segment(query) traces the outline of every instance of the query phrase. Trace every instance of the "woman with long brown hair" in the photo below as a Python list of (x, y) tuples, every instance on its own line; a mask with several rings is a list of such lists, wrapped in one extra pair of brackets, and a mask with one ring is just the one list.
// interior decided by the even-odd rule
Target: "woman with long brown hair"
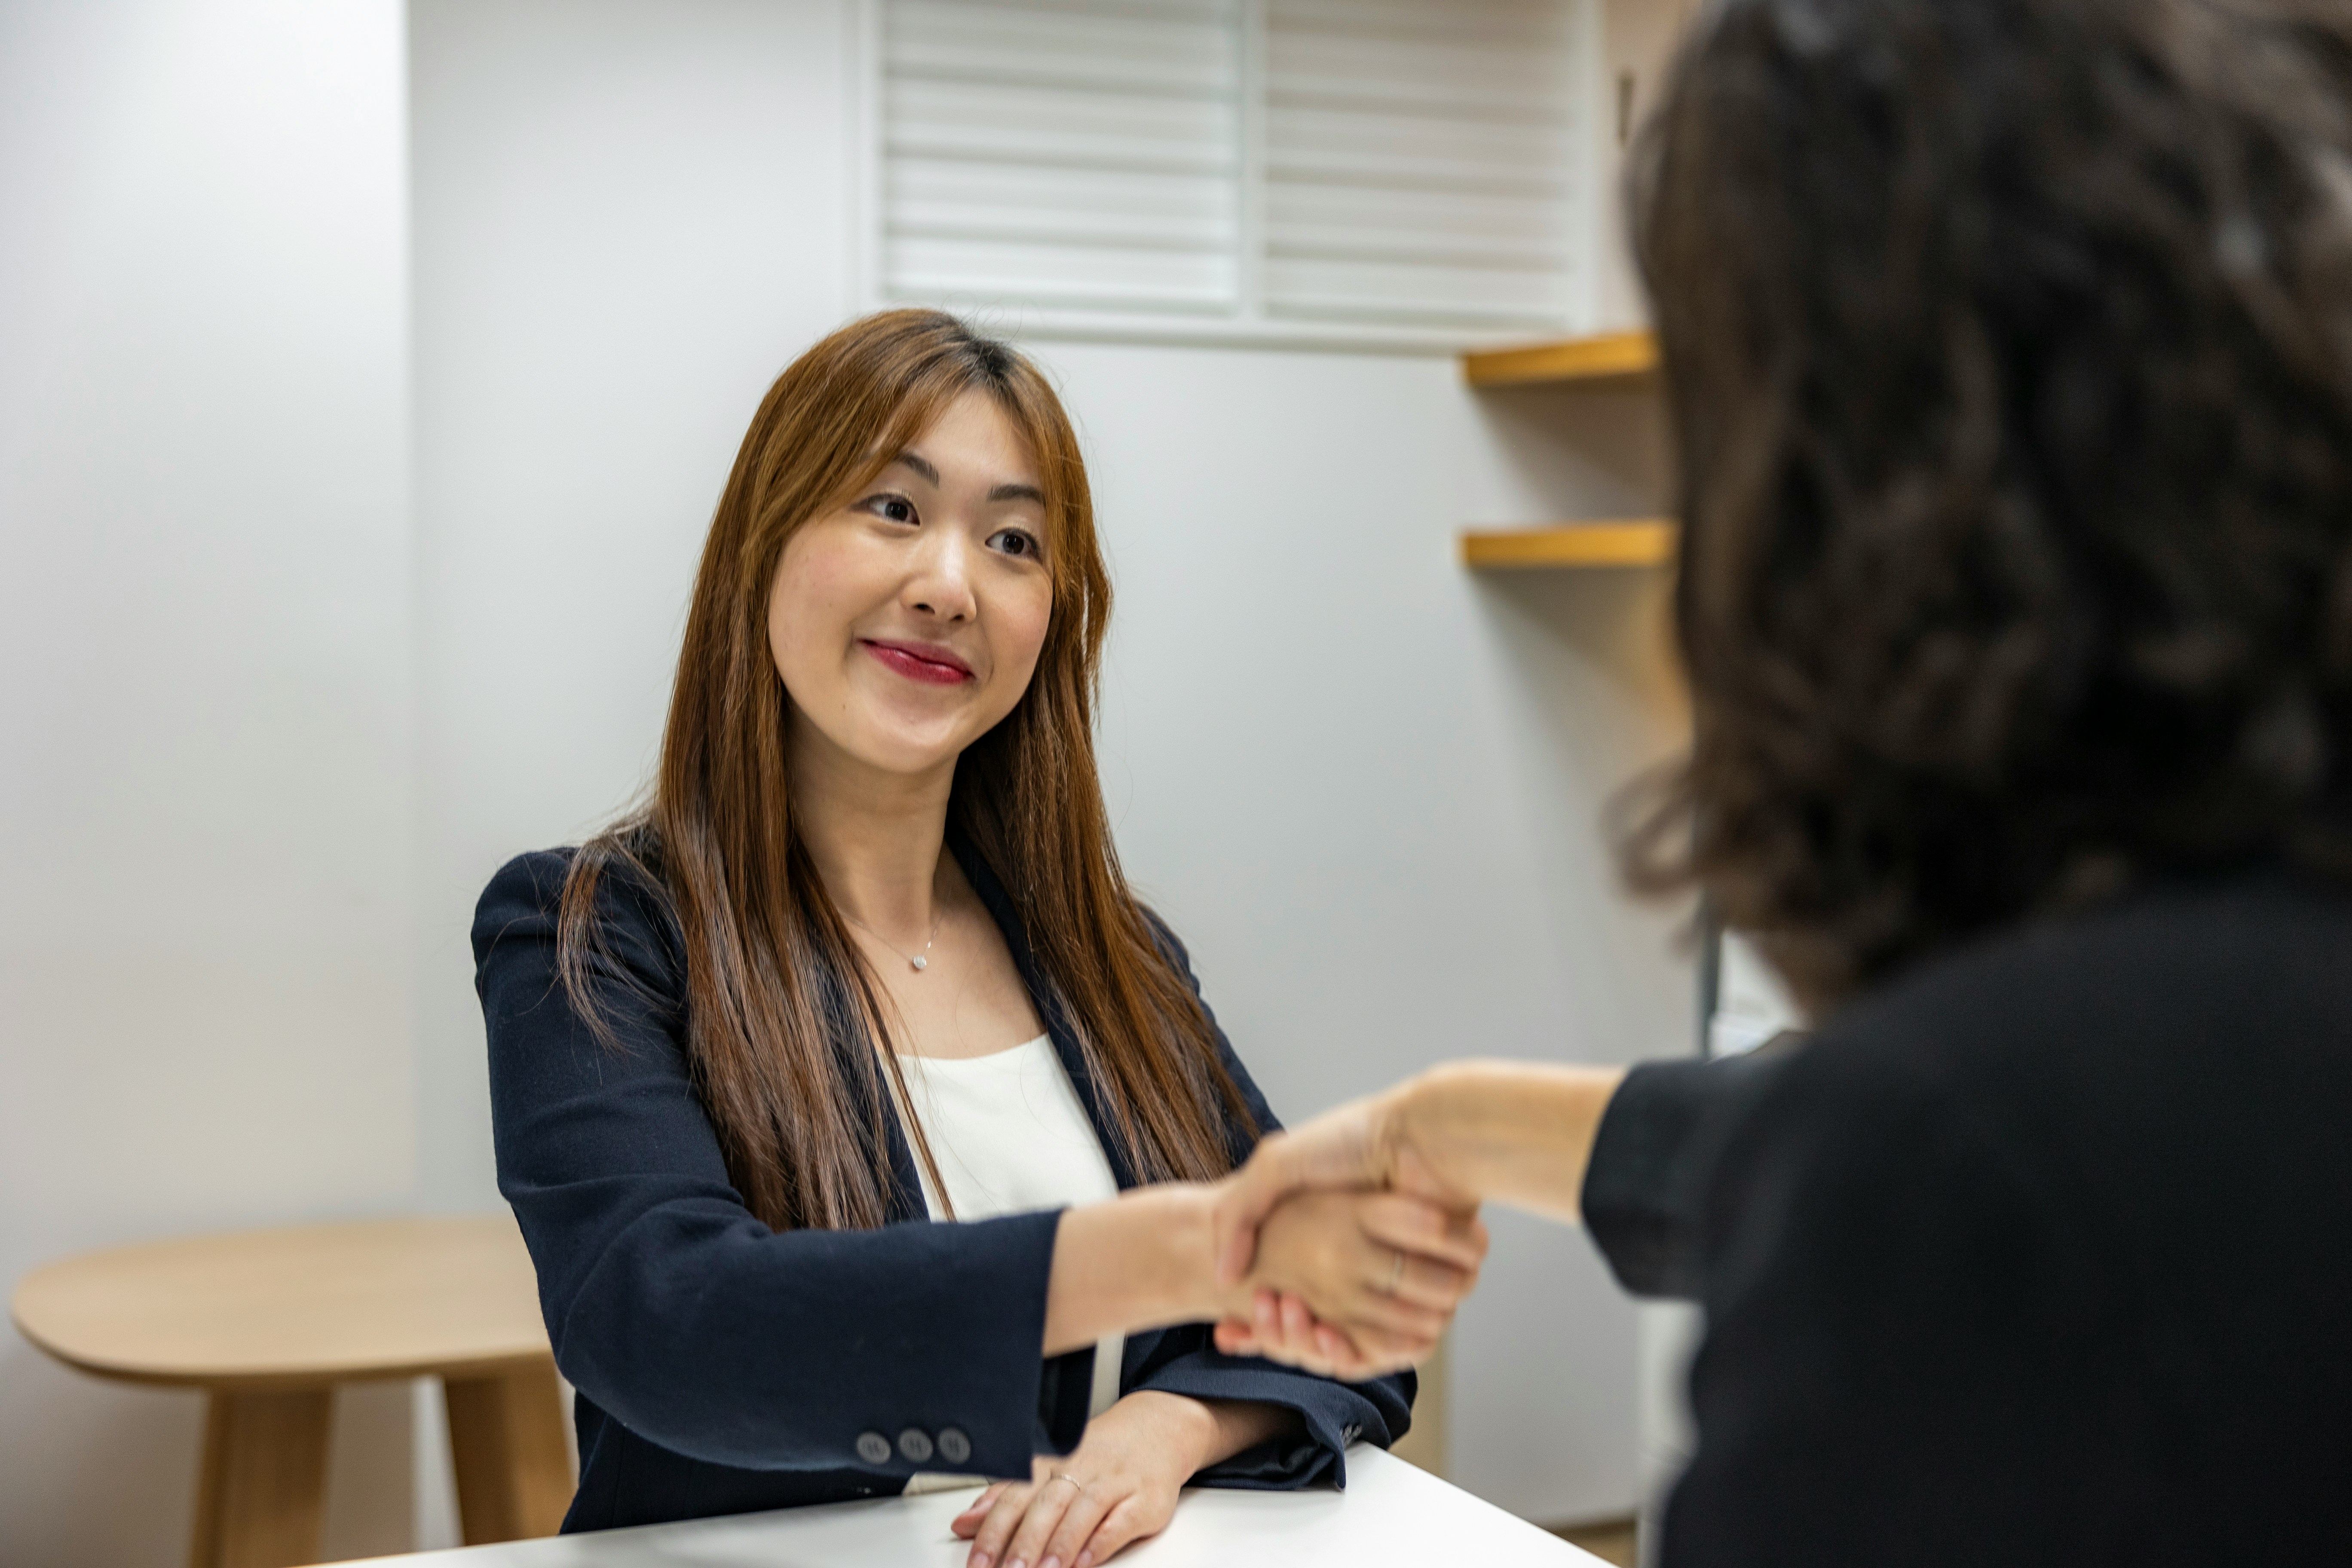
[[(1270, 1226), (1251, 1286), (1220, 1287), (1211, 1246), (1229, 1173), (1275, 1121), (1197, 994), (1181, 945), (1133, 896), (1118, 870), (1094, 767), (1093, 693), (1110, 599), (1075, 435), (1047, 384), (1020, 355), (937, 312), (897, 311), (857, 321), (818, 344), (781, 375), (755, 416), (718, 507), (695, 585), (656, 779), (646, 807), (579, 849), (520, 857), (489, 884), (473, 931), (488, 1037), (500, 1182), (530, 1245), (558, 1364), (576, 1388), (583, 1476), (567, 1530), (856, 1498), (967, 1478), (998, 1478), (961, 1521), (974, 1564), (1085, 1565), (1163, 1527), (1184, 1483), (1288, 1488), (1339, 1478), (1349, 1442), (1389, 1442), (1408, 1425), (1412, 1376), (1484, 1254), (1475, 1219), (1410, 1199), (1344, 1194), (1289, 1211)], [(1350, 1335), (1352, 1386), (1214, 1351), (1202, 1323), (1245, 1309), (1255, 1284), (1297, 1292)]]

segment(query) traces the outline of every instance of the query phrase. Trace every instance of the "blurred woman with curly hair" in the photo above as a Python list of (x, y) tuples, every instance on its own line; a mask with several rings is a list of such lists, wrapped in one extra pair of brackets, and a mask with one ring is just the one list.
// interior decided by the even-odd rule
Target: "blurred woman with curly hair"
[[(1683, 1285), (1706, 1304), (1708, 1332), (1691, 1375), (1699, 1446), (1664, 1516), (1665, 1564), (2318, 1563), (2352, 1561), (2352, 1174), (2343, 1152), (2352, 1117), (2352, 8), (2301, 0), (1722, 0), (1702, 18), (1635, 162), (1636, 241), (1655, 306), (1685, 518), (1676, 620), (1695, 705), (1693, 748), (1628, 836), (1633, 881), (1653, 890), (1697, 890), (1769, 955), (1819, 1026), (1803, 1049), (1731, 1074), (1684, 1063), (1615, 1074), (1490, 1063), (1444, 1068), (1269, 1143), (1251, 1167), (1261, 1210), (1298, 1186), (1381, 1182), (1585, 1216), (1622, 1277)], [(1312, 1342), (1293, 1321), (1223, 1338), (1289, 1355)]]

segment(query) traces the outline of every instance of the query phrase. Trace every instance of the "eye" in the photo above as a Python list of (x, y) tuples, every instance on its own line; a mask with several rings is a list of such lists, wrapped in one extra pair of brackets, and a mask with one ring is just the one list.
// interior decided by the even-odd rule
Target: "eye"
[(991, 547), (1016, 559), (1036, 559), (1042, 557), (1042, 545), (1036, 536), (1025, 529), (1006, 527), (990, 537), (989, 543)]
[(921, 519), (913, 502), (904, 495), (894, 492), (882, 492), (867, 498), (858, 503), (858, 508), (890, 521), (908, 524), (919, 524)]

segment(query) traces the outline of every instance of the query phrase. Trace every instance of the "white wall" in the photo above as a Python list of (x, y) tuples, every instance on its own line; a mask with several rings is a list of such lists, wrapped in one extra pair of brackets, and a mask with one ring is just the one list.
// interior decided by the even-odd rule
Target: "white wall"
[[(58, 1254), (157, 1235), (403, 1207), (415, 1185), (406, 845), (411, 796), (410, 602), (406, 524), (404, 98), (396, 0), (79, 0), (0, 5), (0, 1283)], [(201, 1415), (196, 1395), (104, 1385), (54, 1366), (9, 1330), (0, 1330), (0, 1555), (12, 1564), (176, 1563), (186, 1550)], [(338, 1468), (374, 1466), (375, 1488), (337, 1487), (328, 1544), (350, 1553), (406, 1542), (406, 1391), (394, 1387), (345, 1402)]]

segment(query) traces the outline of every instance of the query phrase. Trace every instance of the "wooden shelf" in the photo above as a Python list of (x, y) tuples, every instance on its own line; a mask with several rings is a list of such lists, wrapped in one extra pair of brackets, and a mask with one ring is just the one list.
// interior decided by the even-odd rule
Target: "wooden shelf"
[(1544, 528), (1464, 531), (1460, 539), (1463, 563), (1473, 569), (1589, 569), (1655, 567), (1668, 563), (1675, 557), (1677, 525), (1666, 520), (1644, 520), (1564, 524)]
[(1566, 340), (1465, 354), (1462, 363), (1466, 384), (1479, 388), (1548, 384), (1632, 386), (1652, 381), (1658, 364), (1654, 336), (1646, 331)]

